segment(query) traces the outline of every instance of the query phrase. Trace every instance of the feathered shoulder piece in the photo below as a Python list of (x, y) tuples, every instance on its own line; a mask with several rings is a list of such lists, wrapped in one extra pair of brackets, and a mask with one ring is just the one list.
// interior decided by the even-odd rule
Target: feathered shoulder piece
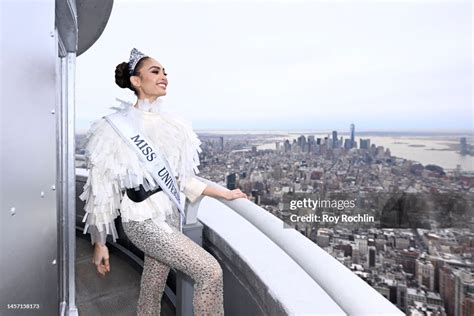
[[(168, 161), (176, 176), (181, 184), (185, 182), (186, 178), (198, 173), (200, 146), (201, 142), (193, 131), (190, 123), (175, 114), (165, 110), (161, 101), (150, 102), (146, 100), (138, 102), (138, 107), (134, 107), (131, 103), (117, 99), (120, 105), (110, 108), (127, 116), (131, 121), (148, 139), (153, 145)], [(102, 170), (116, 176), (120, 187), (136, 187), (141, 184), (147, 187), (145, 179), (153, 183), (152, 177), (141, 165), (135, 153), (116, 132), (105, 119), (102, 118), (93, 122), (87, 134), (86, 155), (89, 166), (101, 166)]]

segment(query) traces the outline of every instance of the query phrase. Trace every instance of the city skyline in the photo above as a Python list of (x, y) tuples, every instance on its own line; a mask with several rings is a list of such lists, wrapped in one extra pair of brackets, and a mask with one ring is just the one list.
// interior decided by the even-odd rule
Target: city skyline
[(118, 1), (114, 6), (109, 22), (102, 36), (92, 48), (77, 59), (77, 129), (86, 129), (91, 121), (111, 112), (108, 108), (116, 105), (115, 97), (133, 101), (133, 92), (116, 87), (113, 78), (115, 65), (127, 59), (131, 48), (136, 47), (159, 60), (169, 73), (168, 95), (163, 99), (166, 106), (191, 121), (196, 130), (225, 129), (343, 129), (353, 120), (361, 130), (398, 129), (458, 129), (473, 130), (471, 21), (472, 4), (468, 1), (423, 1), (371, 2), (321, 1), (239, 2), (225, 3), (205, 1), (194, 3), (180, 1), (132, 2)]

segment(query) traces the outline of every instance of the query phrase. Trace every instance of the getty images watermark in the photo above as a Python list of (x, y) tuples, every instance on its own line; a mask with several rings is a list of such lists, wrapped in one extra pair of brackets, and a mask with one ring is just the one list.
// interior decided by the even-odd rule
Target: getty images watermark
[(327, 214), (326, 212), (322, 214), (318, 214), (315, 210), (324, 209), (331, 209), (339, 211), (356, 208), (356, 200), (343, 200), (317, 199), (315, 200), (307, 198), (296, 200), (291, 200), (289, 207), (291, 211), (302, 209), (312, 210), (316, 212), (304, 215), (291, 214), (288, 219), (295, 224), (299, 222), (304, 223), (331, 223), (335, 224), (342, 223), (374, 223), (375, 221), (374, 216), (366, 214)]

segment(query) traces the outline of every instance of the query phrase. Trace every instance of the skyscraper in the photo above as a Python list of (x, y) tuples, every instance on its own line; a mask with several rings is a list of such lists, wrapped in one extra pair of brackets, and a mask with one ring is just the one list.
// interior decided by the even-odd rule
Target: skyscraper
[(300, 147), (301, 151), (305, 151), (307, 141), (306, 143), (306, 137), (304, 135), (300, 135), (302, 136), (298, 137), (298, 146)]
[(460, 140), (460, 152), (463, 156), (464, 155), (467, 153), (467, 141), (466, 137), (461, 137)]
[(316, 142), (315, 141), (315, 136), (311, 135), (309, 136), (308, 137), (308, 143), (307, 141), (308, 148), (308, 152), (313, 152), (315, 147)]
[(369, 246), (368, 249), (368, 267), (375, 267), (376, 263), (376, 248), (373, 246)]
[(370, 149), (370, 139), (362, 139), (361, 137), (360, 142), (360, 149)]
[(288, 139), (287, 138), (284, 142), (284, 151), (287, 152), (291, 151), (291, 145)]
[(344, 142), (344, 148), (347, 149), (353, 148), (351, 147), (352, 145), (351, 140), (349, 139), (345, 139)]
[(337, 131), (333, 131), (332, 134), (332, 148), (335, 148), (339, 146), (337, 146), (338, 144)]
[(355, 146), (355, 125), (353, 124), (350, 125), (351, 140), (350, 145), (351, 143), (351, 148), (354, 148)]
[(225, 137), (221, 136), (219, 138), (219, 149), (222, 153), (224, 150), (224, 138)]
[(232, 173), (228, 175), (227, 175), (226, 179), (227, 185), (226, 183), (227, 189), (232, 190), (236, 189), (236, 173)]

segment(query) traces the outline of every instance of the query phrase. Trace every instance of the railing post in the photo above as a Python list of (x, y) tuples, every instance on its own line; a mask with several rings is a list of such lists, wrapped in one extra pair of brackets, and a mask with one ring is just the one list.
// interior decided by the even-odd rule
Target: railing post
[[(176, 282), (176, 314), (179, 316), (193, 316), (193, 303), (194, 281), (185, 274), (180, 271), (177, 271)], [(202, 246), (202, 235), (203, 225), (197, 221), (197, 213), (202, 197), (201, 197), (193, 203), (187, 203), (185, 209), (186, 217), (186, 221), (183, 226), (183, 233), (200, 246)]]

